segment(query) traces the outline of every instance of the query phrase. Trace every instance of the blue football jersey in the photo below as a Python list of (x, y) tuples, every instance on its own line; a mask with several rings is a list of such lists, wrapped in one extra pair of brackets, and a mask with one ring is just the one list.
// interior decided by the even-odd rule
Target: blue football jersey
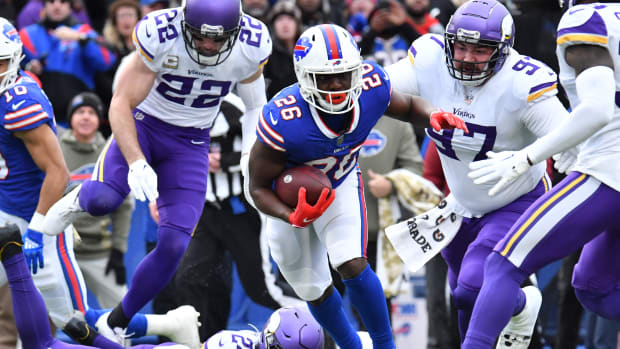
[[(294, 84), (282, 90), (265, 105), (259, 118), (257, 129), (257, 139), (277, 151), (286, 152), (287, 158), (286, 168), (298, 166), (302, 164), (310, 165), (322, 170), (331, 179), (333, 189), (337, 187), (351, 170), (357, 167), (358, 154), (369, 133), (388, 107), (391, 95), (391, 85), (385, 70), (375, 63), (366, 60), (362, 66), (363, 90), (352, 111), (352, 117), (342, 133), (332, 129), (319, 115), (316, 109), (308, 104), (302, 97), (298, 85)], [(335, 118), (341, 116), (330, 116)]]
[(7, 90), (0, 98), (0, 149), (0, 210), (19, 217), (29, 221), (35, 211), (38, 202), (39, 194), (45, 174), (36, 165), (22, 140), (16, 137), (13, 132), (29, 130), (47, 123), (55, 133), (55, 126), (51, 104), (42, 89), (22, 71), (15, 85)]

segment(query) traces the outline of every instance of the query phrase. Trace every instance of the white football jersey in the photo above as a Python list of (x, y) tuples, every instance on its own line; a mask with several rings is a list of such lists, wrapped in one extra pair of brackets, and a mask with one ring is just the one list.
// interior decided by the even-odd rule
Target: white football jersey
[[(569, 98), (572, 107), (575, 108), (580, 102), (577, 95), (575, 82), (576, 78), (574, 69), (567, 64), (565, 58), (566, 47), (578, 44), (586, 44), (597, 45), (607, 48), (613, 60), (616, 85), (616, 91), (620, 91), (620, 16), (620, 4), (612, 3), (581, 5), (571, 8), (564, 14), (558, 26), (557, 49), (556, 51), (560, 68), (560, 80)], [(591, 175), (616, 190), (620, 191), (620, 132), (620, 94), (616, 92), (616, 105), (613, 118), (609, 123), (582, 143), (581, 150), (574, 170)]]
[(185, 127), (207, 128), (211, 126), (218, 112), (221, 101), (231, 90), (237, 82), (247, 79), (266, 63), (272, 49), (272, 44), (267, 27), (257, 19), (244, 14), (241, 23), (241, 29), (229, 57), (223, 62), (214, 66), (202, 66), (192, 60), (186, 50), (181, 24), (183, 19), (182, 7), (161, 10), (150, 13), (135, 26), (133, 38), (138, 53), (146, 65), (157, 74), (156, 80), (145, 100), (137, 106), (140, 111), (174, 125)]
[(502, 207), (532, 190), (542, 179), (546, 166), (544, 162), (533, 167), (495, 196), (489, 198), (488, 191), (496, 182), (476, 186), (468, 176), (470, 162), (485, 159), (488, 151), (520, 150), (551, 130), (564, 116), (546, 115), (531, 112), (531, 107), (557, 95), (557, 76), (551, 69), (541, 62), (512, 50), (502, 68), (483, 84), (476, 87), (466, 87), (449, 74), (446, 64), (443, 36), (433, 34), (427, 34), (414, 41), (409, 50), (408, 62), (402, 61), (388, 69), (394, 89), (423, 97), (442, 110), (451, 112), (465, 121), (469, 131), (468, 135), (460, 130), (444, 130), (437, 132), (429, 128), (427, 133), (437, 146), (446, 180), (451, 191), (460, 206), (459, 213), (467, 217), (476, 217)]
[(223, 330), (210, 337), (203, 345), (201, 349), (246, 349), (244, 348), (253, 349), (260, 342), (260, 332), (248, 330), (241, 330), (237, 331)]

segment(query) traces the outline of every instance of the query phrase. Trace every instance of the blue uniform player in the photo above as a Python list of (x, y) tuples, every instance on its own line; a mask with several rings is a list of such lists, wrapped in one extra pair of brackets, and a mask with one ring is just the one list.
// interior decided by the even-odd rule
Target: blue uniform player
[[(427, 124), (429, 117), (434, 128), (465, 128), (463, 121), (450, 113), (442, 112), (423, 99), (392, 92), (389, 78), (381, 67), (371, 62), (362, 62), (357, 46), (347, 31), (335, 25), (319, 25), (307, 29), (297, 42), (294, 53), (294, 62), (298, 83), (282, 90), (262, 109), (257, 128), (257, 140), (251, 151), (249, 163), (249, 192), (257, 208), (268, 216), (266, 229), (271, 253), (284, 276), (301, 298), (308, 302), (310, 310), (319, 323), (327, 330), (341, 348), (362, 348), (362, 342), (345, 317), (339, 293), (333, 288), (328, 261), (341, 273), (353, 304), (363, 319), (373, 343), (364, 343), (364, 347), (395, 348), (381, 283), (366, 262), (366, 244), (367, 240), (366, 209), (363, 198), (361, 176), (357, 162), (360, 148), (378, 119), (386, 113), (405, 121)], [(300, 188), (297, 208), (291, 208), (278, 199), (272, 189), (272, 182), (284, 169), (302, 164), (311, 165), (325, 172), (332, 182), (333, 190), (324, 189), (318, 201), (312, 206), (305, 201), (306, 188)]]
[[(61, 329), (74, 314), (75, 310), (86, 311), (85, 285), (73, 254), (73, 236), (70, 230), (55, 237), (41, 236), (44, 216), (52, 204), (61, 197), (68, 181), (69, 175), (55, 133), (54, 115), (48, 98), (38, 85), (18, 68), (22, 55), (22, 44), (16, 29), (6, 20), (0, 17), (0, 226), (10, 223), (16, 224), (24, 235), (24, 253), (34, 276), (35, 284), (41, 289), (53, 322)], [(0, 283), (4, 284), (7, 280), (3, 269), (0, 275)]]

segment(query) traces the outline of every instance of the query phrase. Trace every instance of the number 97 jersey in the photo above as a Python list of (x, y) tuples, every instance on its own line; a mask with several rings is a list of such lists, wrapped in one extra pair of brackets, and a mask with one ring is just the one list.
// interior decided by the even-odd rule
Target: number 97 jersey
[(229, 57), (220, 64), (213, 66), (206, 66), (196, 63), (189, 55), (186, 49), (182, 31), (183, 8), (171, 8), (152, 12), (142, 19), (134, 29), (133, 38), (137, 53), (148, 68), (157, 73), (155, 81), (146, 99), (138, 106), (137, 110), (171, 124), (183, 127), (207, 128), (211, 126), (217, 114), (223, 97), (227, 95), (235, 84), (250, 77), (267, 62), (272, 50), (272, 44), (267, 27), (260, 21), (247, 15), (242, 16), (240, 30)]
[(470, 162), (485, 159), (488, 151), (497, 152), (522, 149), (553, 128), (564, 116), (532, 111), (538, 103), (557, 103), (557, 75), (543, 63), (512, 50), (501, 68), (480, 86), (466, 86), (451, 76), (445, 63), (444, 42), (440, 35), (427, 34), (414, 41), (409, 50), (409, 57), (388, 68), (395, 90), (418, 95), (428, 100), (434, 105), (463, 119), (470, 133), (465, 133), (461, 130), (443, 130), (439, 132), (427, 128), (427, 133), (437, 146), (446, 180), (452, 193), (463, 209), (460, 213), (467, 217), (480, 216), (506, 205), (535, 188), (545, 174), (545, 163), (534, 166), (495, 196), (489, 197), (487, 193), (495, 183), (476, 185), (468, 175)]

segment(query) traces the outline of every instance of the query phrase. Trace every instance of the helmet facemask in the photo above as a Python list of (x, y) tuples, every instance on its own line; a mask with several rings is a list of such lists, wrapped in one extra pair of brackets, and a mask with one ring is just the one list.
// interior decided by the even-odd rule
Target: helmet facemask
[[(183, 19), (181, 23), (186, 50), (191, 58), (198, 64), (206, 66), (212, 66), (217, 65), (225, 61), (230, 55), (239, 33), (243, 14), (240, 0), (228, 0), (224, 1), (218, 0), (183, 0), (182, 5), (183, 13)], [(218, 49), (211, 52), (204, 52), (196, 42), (206, 39), (210, 39), (221, 45)]]
[[(445, 33), (445, 48), (446, 62), (450, 75), (454, 78), (460, 81), (463, 85), (470, 86), (476, 86), (481, 84), (494, 73), (500, 70), (510, 52), (510, 46), (505, 42), (500, 42), (489, 40), (479, 39), (479, 32), (472, 32), (459, 28), (457, 34)], [(487, 61), (472, 62), (463, 60), (457, 60), (454, 56), (454, 47), (457, 42), (465, 44), (472, 44), (481, 47), (488, 47), (494, 49), (491, 55)], [(483, 64), (485, 65), (483, 69), (475, 71), (473, 75), (471, 72), (466, 71), (465, 67), (472, 65), (479, 66)], [(456, 68), (458, 64), (461, 68)]]
[[(488, 0), (482, 1), (470, 0), (457, 9), (447, 26), (444, 36), (444, 45), (446, 65), (451, 76), (466, 86), (476, 86), (485, 82), (488, 78), (501, 69), (510, 54), (514, 41), (515, 28), (513, 19), (506, 7), (496, 0)], [(492, 53), (486, 61), (469, 62), (455, 59), (455, 43), (469, 44), (492, 49)], [(473, 69), (474, 71), (468, 71), (472, 64), (479, 68), (483, 64), (484, 69)]]
[[(182, 21), (183, 35), (186, 49), (191, 58), (197, 63), (202, 65), (211, 66), (220, 64), (228, 58), (236, 41), (239, 31), (239, 27), (237, 27), (232, 30), (226, 31), (220, 26), (210, 26), (206, 24), (202, 24), (201, 28), (196, 28), (185, 21)], [(196, 40), (200, 40), (204, 38), (208, 38), (218, 42), (224, 42), (218, 51), (210, 55), (201, 52), (199, 48), (196, 45)]]
[[(334, 114), (341, 114), (351, 111), (355, 105), (355, 101), (359, 98), (362, 89), (361, 78), (361, 61), (360, 64), (346, 69), (334, 69), (334, 71), (323, 71), (303, 69), (297, 74), (301, 93), (305, 100), (316, 108), (327, 113)], [(349, 88), (337, 91), (321, 90), (318, 86), (317, 79), (317, 75), (346, 74), (350, 74), (351, 83)]]

